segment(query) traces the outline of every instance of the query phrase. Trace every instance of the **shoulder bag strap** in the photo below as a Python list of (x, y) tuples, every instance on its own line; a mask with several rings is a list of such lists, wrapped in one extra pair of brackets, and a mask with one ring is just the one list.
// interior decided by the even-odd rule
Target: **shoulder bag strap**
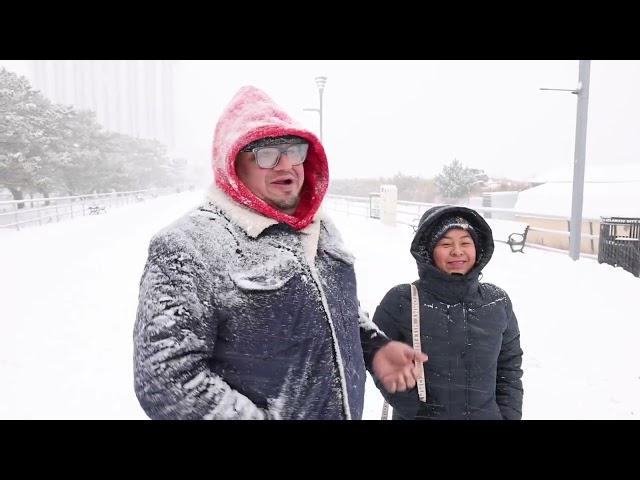
[[(412, 305), (411, 309), (412, 323), (412, 337), (413, 347), (416, 352), (421, 352), (420, 327), (420, 309), (418, 289), (413, 283), (410, 284)], [(419, 377), (417, 381), (417, 386), (419, 398), (422, 402), (426, 402), (426, 388), (425, 381), (424, 366), (422, 362), (419, 363)], [(389, 403), (386, 400), (383, 405), (381, 420), (387, 420), (388, 418)]]

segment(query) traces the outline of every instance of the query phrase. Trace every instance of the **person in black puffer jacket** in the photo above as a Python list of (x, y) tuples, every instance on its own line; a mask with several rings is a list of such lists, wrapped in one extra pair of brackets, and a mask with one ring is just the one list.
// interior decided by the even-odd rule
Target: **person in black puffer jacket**
[[(429, 357), (424, 366), (426, 389), (426, 402), (420, 401), (417, 388), (390, 393), (376, 383), (386, 401), (393, 407), (393, 419), (500, 419), (519, 420), (522, 416), (523, 389), (522, 382), (522, 352), (518, 325), (509, 296), (500, 288), (491, 284), (478, 282), (481, 272), (491, 258), (494, 248), (491, 228), (477, 212), (469, 208), (446, 205), (432, 208), (422, 216), (410, 250), (417, 262), (419, 279), (414, 283), (418, 289), (420, 305), (420, 330), (421, 348)], [(389, 338), (412, 344), (410, 284), (400, 284), (387, 293), (375, 311), (373, 321)]]

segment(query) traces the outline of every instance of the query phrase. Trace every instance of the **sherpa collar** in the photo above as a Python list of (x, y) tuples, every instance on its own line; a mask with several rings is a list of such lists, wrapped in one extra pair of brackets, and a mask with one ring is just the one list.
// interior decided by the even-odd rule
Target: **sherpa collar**
[[(207, 199), (214, 204), (228, 216), (232, 222), (246, 232), (249, 237), (256, 238), (267, 228), (278, 223), (275, 219), (267, 217), (243, 205), (241, 205), (231, 199), (213, 183), (207, 193)], [(312, 266), (317, 252), (321, 221), (328, 221), (328, 219), (322, 210), (319, 210), (311, 223), (299, 231), (302, 235), (302, 240), (305, 256)]]

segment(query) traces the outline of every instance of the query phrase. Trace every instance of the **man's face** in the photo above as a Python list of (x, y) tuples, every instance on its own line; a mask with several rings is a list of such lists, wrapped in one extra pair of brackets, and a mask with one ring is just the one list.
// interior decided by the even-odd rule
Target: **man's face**
[(304, 182), (304, 164), (292, 165), (288, 155), (283, 154), (274, 168), (260, 168), (254, 158), (254, 152), (240, 152), (236, 158), (236, 171), (240, 180), (258, 197), (271, 206), (291, 216), (295, 211), (299, 202), (299, 195)]
[(433, 253), (433, 257), (435, 265), (440, 271), (447, 273), (458, 273), (464, 275), (472, 269), (476, 261), (476, 249), (472, 238), (466, 230), (456, 228), (452, 228), (439, 240), (434, 249)]

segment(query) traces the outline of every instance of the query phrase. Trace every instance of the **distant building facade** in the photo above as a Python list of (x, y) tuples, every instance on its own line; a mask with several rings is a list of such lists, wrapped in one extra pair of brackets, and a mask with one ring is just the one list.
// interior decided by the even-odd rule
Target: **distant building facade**
[(41, 91), (46, 97), (57, 103), (73, 105), (77, 109), (89, 109), (95, 112), (98, 122), (109, 130), (141, 138), (156, 139), (166, 145), (170, 152), (175, 151), (175, 71), (178, 61), (168, 60), (32, 60), (30, 63), (34, 88)]

